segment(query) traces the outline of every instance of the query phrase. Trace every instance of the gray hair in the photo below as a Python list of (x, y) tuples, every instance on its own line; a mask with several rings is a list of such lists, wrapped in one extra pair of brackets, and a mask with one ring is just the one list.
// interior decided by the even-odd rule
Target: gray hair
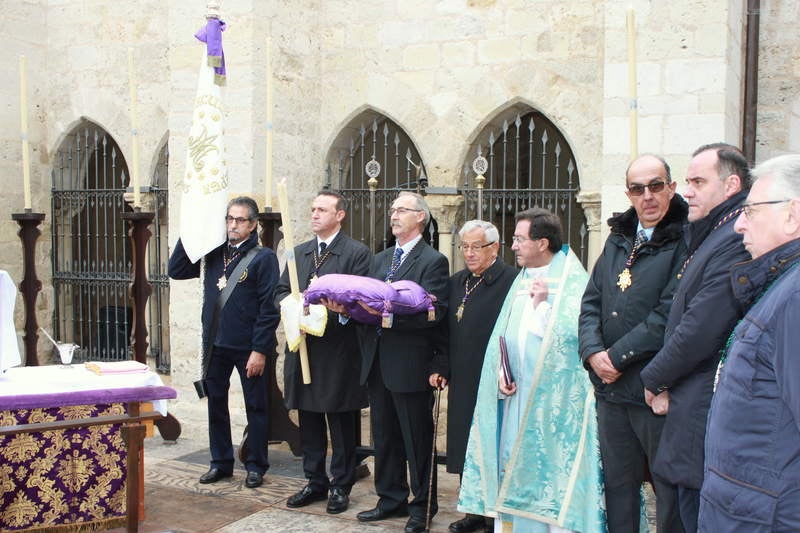
[(258, 206), (256, 202), (253, 198), (246, 196), (239, 196), (232, 199), (228, 202), (226, 213), (229, 211), (232, 206), (236, 205), (243, 206), (248, 208), (249, 214), (248, 219), (251, 221), (255, 220), (258, 216), (259, 212)]
[(425, 213), (425, 217), (422, 224), (423, 228), (426, 227), (431, 217), (429, 208), (422, 195), (414, 192), (408, 191), (402, 191), (398, 194), (398, 198), (402, 196), (411, 196), (415, 201), (415, 208)]
[(493, 224), (487, 221), (477, 220), (470, 220), (465, 223), (458, 232), (459, 236), (462, 240), (465, 234), (476, 229), (481, 229), (484, 231), (486, 240), (490, 243), (499, 242), (499, 231)]
[(758, 165), (752, 170), (751, 175), (754, 181), (766, 176), (773, 177), (772, 192), (780, 194), (785, 198), (791, 199), (800, 198), (800, 154), (788, 154), (775, 157), (767, 160)]

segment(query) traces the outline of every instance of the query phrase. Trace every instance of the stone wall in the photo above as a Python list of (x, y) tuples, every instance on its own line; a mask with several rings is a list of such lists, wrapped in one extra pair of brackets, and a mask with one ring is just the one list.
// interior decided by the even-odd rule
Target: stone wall
[[(373, 112), (383, 113), (404, 128), (422, 155), (432, 187), (458, 187), (462, 170), (498, 119), (513, 109), (535, 109), (546, 115), (564, 134), (574, 152), (592, 236), (591, 253), (598, 254), (607, 216), (627, 207), (622, 174), (629, 160), (627, 59), (625, 13), (630, 4), (636, 11), (639, 91), (639, 151), (664, 154), (672, 164), (674, 177), (682, 182), (690, 152), (702, 143), (720, 140), (739, 143), (740, 131), (744, 1), (678, 0), (673, 2), (573, 0), (569, 2), (518, 0), (291, 1), (230, 0), (223, 3), (228, 84), (224, 98), (231, 194), (249, 193), (264, 202), (265, 38), (271, 34), (274, 77), (274, 180), (287, 179), (298, 241), (310, 236), (307, 205), (321, 184), (330, 148), (345, 126)], [(49, 179), (52, 155), (72, 128), (85, 117), (106, 129), (120, 145), (127, 161), (131, 151), (126, 54), (128, 45), (136, 50), (142, 173), (149, 177), (165, 139), (170, 143), (169, 243), (177, 241), (180, 204), (178, 185), (184, 170), (186, 143), (202, 49), (192, 35), (204, 22), (204, 0), (122, 2), (42, 0), (2, 3), (6, 22), (0, 30), (9, 51), (0, 61), (6, 72), (16, 72), (18, 54), (28, 55), (31, 147), (34, 209), (48, 214), (37, 250), (37, 266), (44, 285), (38, 308), (39, 322), (47, 328), (52, 312)], [(794, 30), (800, 13), (795, 1), (762, 2), (761, 25), (758, 159), (800, 149), (799, 41)], [(175, 410), (195, 428), (204, 428), (204, 404), (194, 400), (191, 382), (198, 376), (199, 286), (195, 281), (171, 283), (170, 311), (172, 378), (181, 395)], [(17, 77), (0, 88), (4, 104), (0, 109), (0, 162), (8, 192), (0, 200), (7, 214), (22, 207)], [(7, 215), (0, 225), (0, 264), (18, 281), (22, 275), (16, 224)], [(442, 215), (458, 208), (457, 198), (436, 199)], [(22, 299), (17, 300), (17, 327), (22, 330)]]

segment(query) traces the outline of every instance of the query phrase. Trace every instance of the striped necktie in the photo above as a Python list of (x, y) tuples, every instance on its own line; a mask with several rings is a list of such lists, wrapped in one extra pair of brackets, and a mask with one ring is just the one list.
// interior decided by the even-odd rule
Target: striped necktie
[(391, 264), (386, 276), (386, 281), (389, 282), (393, 281), (394, 276), (399, 267), (401, 263), (401, 259), (403, 254), (403, 249), (399, 246), (395, 249)]

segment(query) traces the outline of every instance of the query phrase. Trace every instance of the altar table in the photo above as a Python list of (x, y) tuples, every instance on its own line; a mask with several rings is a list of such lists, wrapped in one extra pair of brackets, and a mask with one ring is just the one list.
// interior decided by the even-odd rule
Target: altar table
[[(138, 525), (141, 488), (139, 475), (127, 476), (128, 471), (140, 472), (141, 444), (145, 434), (141, 421), (167, 415), (167, 399), (176, 398), (176, 390), (163, 386), (159, 376), (152, 372), (117, 375), (98, 375), (77, 364), (66, 367), (59, 365), (13, 368), (0, 375), (0, 531), (92, 531), (128, 525), (128, 531), (135, 531)], [(154, 412), (140, 412), (140, 402), (153, 402)], [(126, 513), (131, 507), (137, 512)]]

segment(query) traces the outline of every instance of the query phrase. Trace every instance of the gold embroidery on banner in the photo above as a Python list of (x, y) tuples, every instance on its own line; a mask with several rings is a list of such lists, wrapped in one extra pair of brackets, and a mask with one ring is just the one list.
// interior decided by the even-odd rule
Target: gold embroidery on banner
[(218, 148), (215, 144), (219, 136), (215, 135), (209, 134), (207, 127), (203, 125), (201, 130), (198, 135), (189, 135), (187, 142), (194, 169), (199, 172), (203, 169), (205, 164), (203, 160), (209, 153), (215, 152), (219, 152)]

